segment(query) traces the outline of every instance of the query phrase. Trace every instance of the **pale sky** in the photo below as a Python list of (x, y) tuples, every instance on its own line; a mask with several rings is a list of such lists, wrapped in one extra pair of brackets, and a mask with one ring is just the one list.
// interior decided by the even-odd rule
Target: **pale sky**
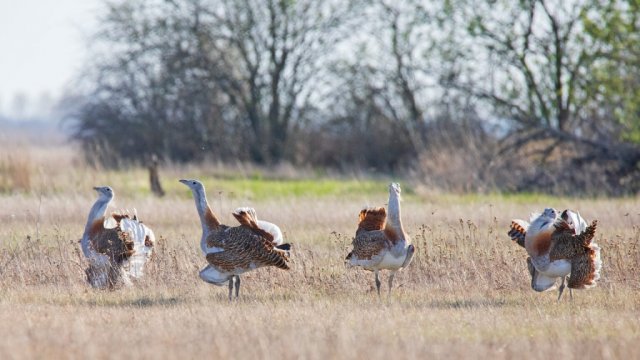
[(0, 0), (0, 114), (10, 114), (15, 110), (16, 94), (26, 95), (28, 107), (42, 101), (43, 96), (48, 96), (55, 100), (61, 96), (71, 80), (81, 67), (87, 55), (85, 49), (86, 37), (95, 30), (97, 14), (101, 0)]

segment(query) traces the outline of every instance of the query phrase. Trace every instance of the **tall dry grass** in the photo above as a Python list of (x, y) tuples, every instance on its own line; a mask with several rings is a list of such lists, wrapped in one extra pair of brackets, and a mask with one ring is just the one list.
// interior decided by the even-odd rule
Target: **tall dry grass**
[(0, 192), (16, 191), (27, 191), (31, 190), (31, 181), (32, 175), (31, 162), (28, 152), (27, 154), (15, 152), (13, 153), (6, 153), (0, 156)]
[[(574, 292), (574, 299), (555, 303), (555, 293), (534, 293), (530, 288), (522, 249), (511, 243), (505, 233), (511, 216), (522, 216), (546, 204), (508, 202), (496, 197), (490, 203), (413, 198), (403, 203), (404, 222), (418, 250), (412, 265), (398, 275), (391, 297), (376, 298), (372, 273), (344, 267), (343, 261), (351, 242), (358, 210), (364, 204), (385, 203), (384, 189), (364, 199), (312, 198), (272, 199), (253, 204), (261, 217), (280, 224), (288, 241), (294, 243), (292, 270), (261, 269), (243, 276), (240, 302), (228, 303), (226, 288), (202, 283), (196, 273), (206, 263), (198, 249), (199, 227), (193, 200), (171, 194), (163, 199), (117, 196), (118, 207), (136, 207), (141, 217), (160, 237), (146, 278), (133, 288), (95, 292), (84, 283), (84, 262), (78, 244), (86, 214), (94, 199), (90, 191), (75, 195), (75, 190), (51, 196), (13, 195), (3, 197), (0, 264), (0, 333), (5, 334), (0, 345), (1, 358), (84, 357), (110, 358), (128, 356), (136, 358), (213, 357), (258, 358), (399, 358), (452, 357), (544, 358), (548, 356), (621, 358), (636, 355), (640, 326), (639, 279), (634, 275), (640, 260), (637, 200), (577, 200), (569, 207), (580, 209), (585, 217), (601, 220), (597, 240), (603, 249), (603, 275), (597, 289)], [(211, 194), (212, 205), (227, 223), (233, 223), (230, 212), (247, 201)]]
[[(67, 148), (54, 155), (31, 148), (33, 189), (0, 195), (0, 358), (285, 358), (506, 358), (636, 358), (640, 336), (640, 281), (637, 275), (640, 264), (640, 217), (637, 199), (577, 199), (541, 197), (459, 196), (417, 191), (421, 195), (407, 196), (403, 206), (403, 220), (418, 250), (411, 266), (398, 274), (391, 297), (376, 297), (372, 273), (343, 266), (354, 232), (360, 207), (386, 203), (386, 190), (340, 197), (275, 197), (253, 200), (218, 191), (215, 185), (208, 187), (211, 204), (225, 223), (235, 223), (229, 213), (238, 206), (254, 205), (260, 217), (280, 224), (287, 241), (294, 243), (292, 270), (262, 269), (243, 275), (240, 301), (228, 303), (226, 288), (204, 284), (196, 274), (206, 263), (198, 248), (200, 229), (194, 204), (186, 189), (170, 188), (166, 197), (158, 199), (143, 191), (147, 180), (143, 170), (120, 173), (91, 169), (74, 160), (75, 152)], [(546, 206), (578, 209), (586, 219), (599, 219), (597, 242), (602, 246), (603, 274), (597, 288), (573, 292), (574, 298), (555, 303), (556, 293), (536, 293), (530, 289), (524, 251), (505, 236), (511, 217), (523, 217)], [(112, 209), (136, 207), (139, 215), (155, 232), (159, 242), (145, 278), (133, 287), (109, 291), (94, 291), (84, 282), (85, 263), (78, 244), (87, 214), (95, 198), (91, 186), (98, 184), (113, 185), (117, 194)], [(163, 170), (165, 182), (181, 177), (181, 172), (206, 174), (207, 169), (177, 168)], [(52, 156), (58, 156), (62, 167), (52, 164)]]

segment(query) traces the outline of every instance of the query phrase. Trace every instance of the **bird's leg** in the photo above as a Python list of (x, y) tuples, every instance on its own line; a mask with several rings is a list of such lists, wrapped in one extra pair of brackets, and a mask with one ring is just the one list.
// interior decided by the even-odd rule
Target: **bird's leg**
[(239, 295), (240, 282), (240, 278), (239, 275), (235, 275), (235, 289), (236, 299), (238, 299)]
[(565, 287), (565, 284), (566, 276), (562, 276), (561, 279), (561, 284), (559, 288), (559, 293), (557, 301), (559, 302), (561, 298), (563, 291)]
[(388, 291), (388, 295), (390, 298), (391, 293), (392, 285), (395, 275), (396, 272), (394, 271), (392, 271), (389, 277), (388, 282), (389, 287)]
[(377, 290), (377, 292), (380, 298), (380, 291), (381, 283), (379, 279), (379, 274), (378, 270), (376, 270), (374, 271), (375, 275), (375, 282)]
[(233, 285), (234, 276), (233, 275), (229, 277), (229, 299), (230, 303), (232, 301), (232, 297)]

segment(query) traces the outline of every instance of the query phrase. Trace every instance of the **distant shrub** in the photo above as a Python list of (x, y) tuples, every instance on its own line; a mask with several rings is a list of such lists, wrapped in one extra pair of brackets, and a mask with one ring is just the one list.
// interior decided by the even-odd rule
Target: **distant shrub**
[(0, 192), (25, 191), (29, 191), (31, 188), (32, 176), (32, 164), (31, 159), (28, 153), (9, 153), (0, 157)]

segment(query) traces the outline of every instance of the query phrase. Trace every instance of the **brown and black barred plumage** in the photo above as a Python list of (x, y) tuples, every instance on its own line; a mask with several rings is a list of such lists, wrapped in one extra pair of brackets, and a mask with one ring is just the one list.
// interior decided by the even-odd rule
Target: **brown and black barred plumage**
[[(289, 258), (286, 251), (276, 246), (273, 242), (273, 237), (261, 229), (242, 225), (235, 227), (229, 227), (222, 224), (218, 230), (212, 231), (207, 237), (207, 246), (221, 249), (223, 251), (208, 253), (206, 256), (207, 261), (213, 266), (222, 270), (231, 272), (237, 269), (248, 269), (266, 266), (274, 266), (285, 270), (289, 269)], [(284, 244), (279, 247), (285, 246), (289, 244)]]
[(549, 255), (551, 261), (563, 259), (570, 259), (571, 263), (571, 273), (568, 282), (568, 287), (572, 289), (581, 289), (595, 284), (597, 269), (595, 258), (596, 258), (596, 251), (590, 246), (594, 237), (597, 226), (597, 220), (595, 220), (580, 234), (575, 235), (575, 230), (569, 226), (565, 221), (560, 221), (555, 224), (556, 230), (552, 237), (553, 240)]
[(525, 246), (524, 242), (525, 240), (527, 223), (521, 220), (512, 220), (510, 229), (508, 234), (513, 241), (520, 246), (524, 248)]
[(356, 231), (356, 235), (352, 242), (353, 250), (347, 256), (345, 260), (350, 260), (354, 255), (359, 259), (369, 260), (378, 255), (386, 248), (391, 246), (391, 240), (384, 231), (386, 223), (386, 210), (382, 207), (367, 208), (360, 211), (359, 217), (358, 228)]
[(96, 252), (108, 256), (110, 260), (117, 264), (121, 264), (135, 253), (134, 246), (134, 241), (130, 238), (128, 233), (123, 231), (120, 225), (123, 218), (129, 218), (126, 215), (115, 214), (111, 215), (116, 222), (115, 228), (104, 228), (105, 219), (100, 219), (94, 222), (91, 232), (91, 236), (90, 240), (93, 248)]
[(241, 225), (233, 227), (222, 224), (209, 206), (203, 184), (199, 181), (194, 179), (188, 180), (184, 179), (179, 181), (188, 186), (192, 191), (200, 218), (203, 231), (201, 241), (201, 248), (205, 255), (208, 265), (199, 272), (200, 278), (208, 283), (219, 285), (229, 282), (229, 299), (232, 300), (232, 289), (235, 283), (236, 299), (239, 293), (240, 277), (242, 273), (266, 266), (273, 266), (285, 270), (289, 269), (289, 259), (290, 244), (282, 244), (282, 233), (277, 225), (264, 221), (258, 221), (254, 208), (239, 208), (232, 214)]
[[(578, 213), (566, 209), (558, 216), (554, 209), (546, 209), (543, 215), (532, 218), (532, 224), (522, 220), (513, 220), (508, 234), (512, 240), (520, 246), (525, 247), (530, 257), (527, 262), (532, 278), (532, 287), (538, 291), (544, 291), (550, 287), (554, 278), (561, 277), (559, 299), (562, 293), (566, 276), (568, 274), (568, 285), (570, 289), (582, 289), (595, 286), (598, 279), (601, 266), (600, 249), (593, 241), (597, 227), (597, 219), (588, 226)], [(543, 229), (538, 228), (540, 218), (546, 224)], [(566, 270), (560, 270), (562, 266), (566, 266)], [(534, 263), (538, 264), (539, 268), (534, 267)]]
[(395, 273), (409, 265), (416, 249), (411, 243), (410, 238), (404, 231), (401, 220), (400, 201), (401, 188), (399, 184), (393, 182), (389, 187), (388, 215), (384, 207), (366, 208), (360, 211), (358, 221), (358, 227), (352, 243), (353, 249), (346, 257), (345, 261), (348, 265), (361, 267), (374, 272), (376, 288), (379, 296), (380, 290), (379, 270), (389, 270), (389, 294), (390, 294)]
[(143, 276), (145, 265), (151, 256), (155, 239), (153, 231), (137, 219), (137, 215), (131, 216), (127, 213), (114, 213), (105, 217), (106, 208), (115, 196), (114, 190), (107, 186), (93, 188), (98, 192), (99, 197), (91, 208), (80, 244), (84, 255), (88, 263), (88, 268), (85, 272), (87, 276), (87, 281), (95, 288), (113, 288), (119, 284), (132, 285), (130, 277), (138, 279)]

